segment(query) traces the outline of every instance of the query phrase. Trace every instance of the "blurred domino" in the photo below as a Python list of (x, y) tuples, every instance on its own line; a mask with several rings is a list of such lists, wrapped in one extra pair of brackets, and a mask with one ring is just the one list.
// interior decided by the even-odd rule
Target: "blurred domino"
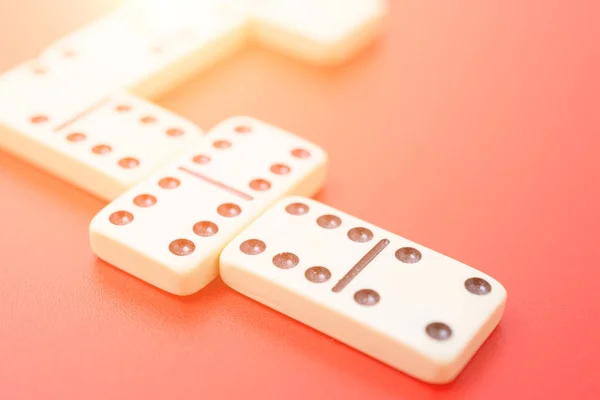
[(175, 161), (116, 199), (97, 214), (90, 225), (90, 241), (93, 252), (101, 259), (153, 285), (176, 295), (189, 295), (199, 290), (218, 275), (218, 257), (224, 246), (247, 225), (276, 201), (289, 194), (312, 195), (321, 187), (326, 174), (327, 156), (319, 147), (285, 131), (255, 119), (236, 117), (220, 123), (203, 138), (202, 143), (192, 148)]
[(42, 64), (34, 62), (17, 67), (0, 78), (0, 147), (66, 180), (73, 184), (106, 200), (110, 200), (142, 179), (158, 166), (164, 163), (200, 138), (201, 132), (194, 124), (157, 106), (125, 93), (113, 94), (114, 87), (100, 77), (86, 81), (77, 79), (77, 69), (63, 68), (61, 64)]
[(53, 43), (42, 55), (42, 59), (59, 60), (70, 63), (81, 71), (89, 71), (91, 77), (99, 71), (111, 79), (122, 88), (145, 98), (156, 98), (180, 84), (196, 73), (239, 49), (246, 40), (246, 18), (238, 14), (225, 11), (223, 7), (203, 6), (201, 1), (191, 10), (178, 5), (178, 1), (170, 2), (145, 1), (128, 3), (105, 17)]
[(279, 202), (235, 238), (223, 251), (220, 257), (220, 270), (223, 281), (236, 290), (421, 380), (433, 383), (446, 383), (456, 377), (500, 321), (506, 301), (506, 292), (500, 283), (480, 271), (330, 207), (306, 198), (290, 197)]
[(99, 72), (109, 77), (122, 88), (146, 98), (156, 98), (186, 80), (193, 74), (236, 52), (251, 37), (270, 47), (294, 57), (318, 64), (338, 64), (349, 59), (370, 42), (380, 33), (387, 10), (387, 0), (215, 0), (141, 1), (137, 0), (126, 4), (111, 14), (55, 42), (42, 54), (42, 58), (67, 60), (82, 71), (88, 71), (92, 77)]
[(387, 0), (247, 0), (255, 5), (247, 8), (254, 21), (254, 35), (258, 41), (270, 47), (294, 57), (318, 64), (339, 64), (353, 57), (357, 52), (375, 39), (381, 32), (385, 16), (388, 10)]

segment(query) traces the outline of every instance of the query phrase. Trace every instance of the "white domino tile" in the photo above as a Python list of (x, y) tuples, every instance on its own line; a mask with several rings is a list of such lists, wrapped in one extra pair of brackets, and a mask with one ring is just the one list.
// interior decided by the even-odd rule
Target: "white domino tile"
[(167, 5), (160, 2), (144, 2), (144, 4), (128, 4), (92, 24), (56, 41), (41, 55), (41, 59), (58, 59), (94, 76), (98, 68), (122, 88), (145, 98), (156, 98), (184, 82), (193, 75), (235, 52), (242, 46), (246, 39), (246, 18), (236, 13), (226, 12), (218, 7), (197, 7), (192, 10)]
[(234, 289), (266, 305), (337, 339), (416, 378), (433, 383), (445, 383), (454, 379), (497, 325), (503, 315), (507, 292), (499, 282), (482, 272), (439, 253), (328, 206), (307, 198), (289, 197), (277, 203), (234, 239), (223, 251), (220, 257), (220, 272), (223, 280)]
[(264, 0), (256, 2), (254, 7), (249, 9), (253, 20), (253, 34), (259, 42), (291, 56), (316, 64), (340, 64), (354, 57), (358, 52), (382, 33), (388, 5), (386, 0)]
[(196, 292), (218, 275), (218, 257), (223, 247), (248, 224), (280, 198), (290, 194), (313, 195), (322, 185), (326, 174), (327, 156), (318, 146), (274, 126), (251, 118), (235, 117), (220, 123), (207, 134), (201, 143), (191, 148), (177, 159), (116, 199), (95, 216), (90, 225), (90, 241), (92, 249), (99, 258), (163, 290), (178, 295), (188, 295)]
[(70, 69), (52, 63), (40, 64), (36, 62), (23, 65), (9, 72), (0, 79), (0, 147), (73, 184), (105, 200), (110, 200), (138, 182), (163, 163), (201, 138), (201, 131), (191, 122), (144, 100), (125, 93), (114, 93), (112, 87), (99, 80), (73, 83)]

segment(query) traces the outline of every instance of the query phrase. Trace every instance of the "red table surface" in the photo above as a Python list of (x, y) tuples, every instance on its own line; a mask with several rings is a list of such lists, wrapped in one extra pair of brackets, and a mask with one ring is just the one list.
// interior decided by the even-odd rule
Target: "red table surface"
[[(293, 131), (323, 146), (331, 155), (327, 185), (316, 198), (466, 263), (496, 277), (509, 291), (505, 317), (460, 376), (451, 384), (436, 386), (423, 383), (233, 291), (218, 278), (197, 294), (184, 298), (168, 295), (96, 259), (88, 246), (88, 223), (105, 203), (4, 152), (0, 152), (0, 398), (246, 398), (443, 399), (600, 398), (600, 253), (599, 249), (600, 197), (600, 44), (599, 3), (592, 1), (474, 1), (430, 2), (409, 0), (393, 2), (386, 35), (352, 62), (339, 68), (320, 68), (296, 61), (254, 45), (160, 99), (159, 103), (206, 128), (233, 114), (251, 115)], [(52, 40), (113, 9), (118, 2), (24, 0), (0, 3), (0, 71), (30, 58)]]

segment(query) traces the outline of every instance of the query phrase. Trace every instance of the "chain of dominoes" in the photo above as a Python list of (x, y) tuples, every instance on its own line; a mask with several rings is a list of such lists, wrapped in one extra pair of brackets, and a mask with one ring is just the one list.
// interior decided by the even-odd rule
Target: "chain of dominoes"
[(432, 383), (445, 383), (455, 378), (501, 320), (507, 293), (499, 282), (477, 270), (333, 208), (310, 199), (326, 181), (327, 155), (321, 148), (293, 134), (250, 117), (230, 117), (205, 134), (192, 123), (141, 98), (154, 98), (240, 48), (249, 37), (280, 51), (314, 63), (329, 64), (345, 62), (379, 33), (387, 7), (384, 0), (234, 0), (186, 1), (171, 2), (133, 2), (80, 31), (55, 42), (35, 60), (23, 64), (0, 77), (0, 146), (110, 203), (90, 223), (90, 244), (95, 254), (111, 264), (163, 290), (181, 296), (195, 293), (220, 274), (230, 287), (417, 378)]

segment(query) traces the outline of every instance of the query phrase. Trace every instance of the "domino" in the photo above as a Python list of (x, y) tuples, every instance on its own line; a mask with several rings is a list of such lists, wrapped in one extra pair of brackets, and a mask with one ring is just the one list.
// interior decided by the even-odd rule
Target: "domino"
[(246, 117), (235, 117), (224, 121), (211, 130), (198, 144), (143, 182), (127, 191), (99, 212), (93, 219), (89, 227), (91, 248), (98, 257), (118, 268), (150, 284), (175, 295), (188, 295), (198, 291), (218, 275), (218, 258), (223, 247), (254, 219), (280, 198), (292, 194), (312, 196), (321, 186), (326, 176), (327, 154), (317, 146), (290, 133), (261, 121)]
[(79, 70), (89, 72), (89, 77), (100, 73), (113, 81), (115, 85), (136, 95), (150, 99), (156, 98), (184, 82), (194, 74), (207, 68), (241, 48), (246, 40), (247, 22), (245, 16), (225, 11), (224, 7), (210, 6), (197, 1), (192, 13), (176, 1), (167, 3), (144, 1), (127, 3), (116, 11), (77, 31), (52, 43), (47, 50), (42, 53), (41, 58), (66, 63)]
[(391, 366), (423, 381), (439, 384), (453, 381), (501, 320), (506, 300), (506, 292), (501, 284), (486, 274), (443, 255), (328, 206), (304, 197), (289, 197), (280, 201), (249, 226), (225, 247), (220, 257), (220, 274), (226, 284), (247, 296), (341, 341)]
[(143, 179), (151, 172), (200, 138), (202, 132), (194, 124), (159, 107), (127, 93), (113, 94), (114, 86), (100, 78), (88, 81), (78, 80), (77, 69), (64, 68), (58, 63), (42, 63), (38, 60), (18, 67), (4, 75), (0, 80), (0, 147), (69, 182), (105, 200), (110, 200)]
[(351, 59), (363, 48), (373, 41), (382, 33), (385, 19), (388, 11), (388, 2), (384, 0), (263, 0), (255, 3), (254, 7), (249, 7), (253, 22), (253, 36), (262, 44), (285, 54), (314, 64), (325, 65), (338, 65)]

